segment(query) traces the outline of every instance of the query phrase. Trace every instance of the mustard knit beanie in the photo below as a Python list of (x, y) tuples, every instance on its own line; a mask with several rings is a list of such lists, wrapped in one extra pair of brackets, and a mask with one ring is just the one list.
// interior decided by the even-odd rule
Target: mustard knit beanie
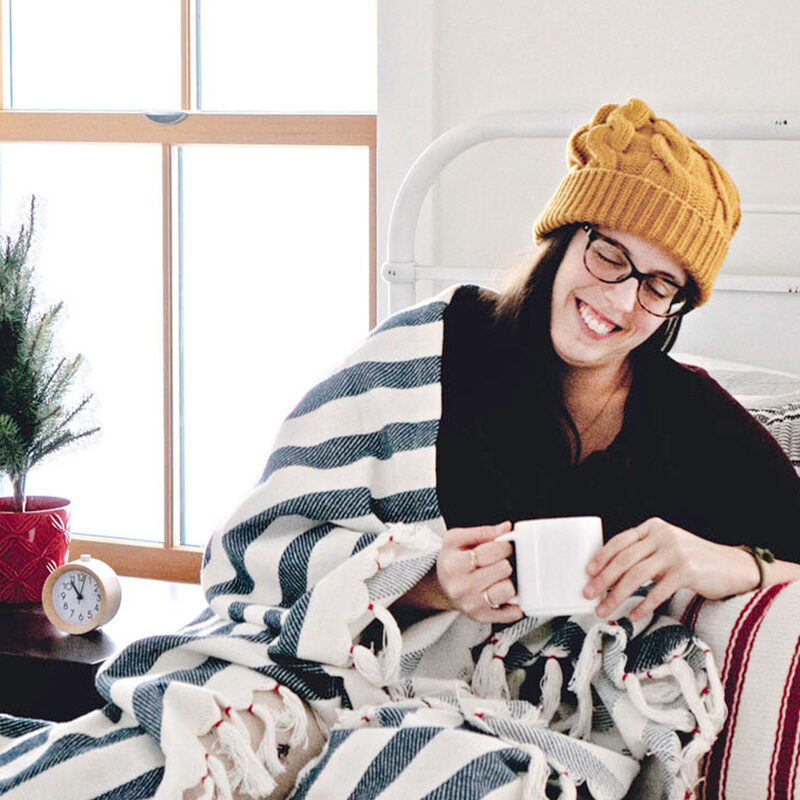
[(534, 224), (534, 237), (538, 243), (550, 232), (567, 224), (587, 222), (638, 235), (663, 248), (677, 260), (694, 280), (699, 292), (695, 306), (705, 303), (726, 255), (730, 240), (739, 225), (741, 216), (738, 192), (730, 176), (709, 154), (667, 120), (657, 118), (651, 109), (639, 99), (630, 99), (624, 106), (609, 104), (600, 108), (589, 125), (582, 126), (572, 133), (567, 146), (568, 173)]

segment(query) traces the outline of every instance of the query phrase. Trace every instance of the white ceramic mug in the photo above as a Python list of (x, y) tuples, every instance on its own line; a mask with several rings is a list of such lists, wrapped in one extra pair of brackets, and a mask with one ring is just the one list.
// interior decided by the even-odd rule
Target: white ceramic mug
[(583, 596), (582, 590), (590, 578), (585, 568), (591, 557), (599, 551), (603, 545), (602, 520), (595, 516), (534, 519), (517, 522), (511, 532), (495, 540), (513, 542), (516, 558), (516, 574), (517, 596), (508, 602), (518, 604), (527, 616), (552, 616), (588, 613), (593, 611), (600, 599), (589, 600)]

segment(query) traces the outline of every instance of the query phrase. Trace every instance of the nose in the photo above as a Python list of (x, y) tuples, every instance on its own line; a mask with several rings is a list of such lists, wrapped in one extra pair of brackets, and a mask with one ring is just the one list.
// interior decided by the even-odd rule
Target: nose
[(605, 290), (608, 294), (610, 302), (617, 308), (625, 312), (631, 312), (635, 309), (637, 302), (637, 296), (639, 285), (637, 280), (631, 275), (629, 278), (619, 283), (605, 285)]

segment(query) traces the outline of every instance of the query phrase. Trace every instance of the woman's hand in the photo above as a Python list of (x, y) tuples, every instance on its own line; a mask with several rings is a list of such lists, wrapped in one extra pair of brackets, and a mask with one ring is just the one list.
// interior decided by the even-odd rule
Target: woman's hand
[(596, 609), (597, 616), (607, 617), (640, 586), (651, 581), (656, 581), (646, 598), (627, 616), (633, 621), (650, 613), (679, 589), (686, 588), (708, 599), (718, 599), (753, 590), (758, 584), (759, 578), (757, 566), (749, 554), (738, 548), (711, 542), (658, 518), (650, 518), (636, 527), (623, 531), (609, 540), (586, 566), (591, 579), (584, 589), (584, 595), (591, 600), (609, 588), (609, 592)]
[[(519, 606), (507, 603), (517, 593), (511, 580), (512, 568), (509, 558), (512, 552), (511, 542), (494, 542), (495, 538), (512, 530), (511, 522), (507, 521), (498, 525), (479, 526), (467, 528), (452, 528), (447, 531), (437, 561), (437, 578), (451, 608), (459, 611), (479, 622), (506, 623), (517, 621), (524, 616)], [(490, 608), (486, 597), (490, 602), (501, 607), (497, 609)]]

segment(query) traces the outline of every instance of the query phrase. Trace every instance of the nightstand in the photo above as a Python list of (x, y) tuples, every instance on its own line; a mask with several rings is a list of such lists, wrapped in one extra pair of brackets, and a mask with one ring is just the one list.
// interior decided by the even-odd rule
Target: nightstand
[(206, 606), (200, 586), (139, 578), (121, 577), (122, 601), (117, 615), (102, 628), (83, 635), (72, 636), (59, 631), (47, 619), (40, 604), (8, 605), (0, 604), (0, 713), (60, 721), (68, 720), (101, 706), (106, 702), (94, 690), (94, 675), (107, 658), (133, 641), (160, 633), (172, 633), (195, 618)]

